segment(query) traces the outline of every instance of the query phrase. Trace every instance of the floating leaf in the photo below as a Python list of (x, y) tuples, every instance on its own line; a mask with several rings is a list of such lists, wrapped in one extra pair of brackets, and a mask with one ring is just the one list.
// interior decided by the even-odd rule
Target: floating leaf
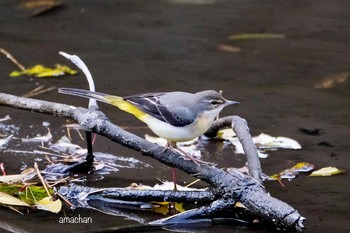
[(62, 207), (62, 203), (60, 199), (54, 200), (53, 201), (52, 197), (46, 197), (37, 202), (36, 207), (39, 209), (49, 211), (54, 213), (58, 213), (61, 209)]
[(291, 168), (287, 169), (284, 170), (280, 172), (269, 177), (267, 178), (269, 179), (278, 181), (284, 188), (284, 184), (282, 183), (282, 179), (286, 179), (290, 180), (295, 178), (300, 172), (309, 172), (315, 169), (315, 165), (305, 162), (299, 162)]
[(0, 139), (0, 148), (4, 147), (11, 139), (13, 136), (14, 135), (10, 135), (6, 138), (2, 139)]
[(51, 141), (52, 137), (52, 136), (51, 132), (49, 128), (47, 128), (48, 132), (47, 134), (43, 136), (39, 136), (31, 138), (21, 138), (22, 142), (40, 142), (42, 143)]
[(343, 173), (346, 171), (340, 170), (339, 169), (335, 167), (329, 166), (330, 167), (325, 167), (315, 171), (310, 174), (310, 176), (330, 176)]
[(291, 168), (292, 169), (295, 171), (300, 172), (309, 172), (315, 169), (315, 165), (305, 162), (300, 162), (298, 163)]
[(219, 44), (218, 46), (217, 44), (217, 49), (220, 51), (230, 53), (237, 53), (241, 52), (241, 48), (232, 46), (231, 45)]
[(281, 148), (286, 149), (301, 149), (301, 145), (295, 140), (290, 138), (284, 137), (273, 137), (269, 135), (262, 133), (259, 136), (253, 137), (253, 140), (259, 149), (269, 150), (273, 150)]
[(38, 16), (51, 12), (51, 11), (56, 9), (59, 7), (63, 6), (63, 5), (62, 1), (56, 0), (28, 0), (30, 1), (25, 1), (25, 2), (21, 4), (21, 6), (27, 9), (33, 10), (33, 14), (32, 12), (31, 16)]
[(286, 38), (286, 36), (285, 34), (281, 34), (263, 33), (244, 33), (242, 34), (236, 34), (229, 36), (229, 39), (232, 40), (242, 40), (259, 39), (282, 39)]
[(73, 70), (67, 66), (59, 64), (56, 64), (56, 69), (61, 70), (66, 74), (72, 75), (76, 75), (78, 72), (79, 71)]
[(160, 213), (164, 215), (169, 214), (167, 213), (171, 212), (171, 214), (179, 213), (180, 212), (184, 212), (185, 210), (183, 207), (183, 203), (171, 202), (153, 202), (152, 209), (155, 213)]
[(349, 79), (350, 75), (350, 73), (348, 72), (344, 72), (342, 73), (338, 73), (325, 78), (320, 82), (315, 84), (314, 87), (316, 89), (330, 89), (335, 87), (336, 85), (343, 84)]
[(234, 132), (232, 128), (228, 128), (226, 129), (222, 129), (218, 131), (217, 136), (218, 138), (226, 140), (232, 138), (236, 137), (236, 133)]
[(49, 68), (45, 67), (42, 65), (36, 65), (23, 71), (14, 71), (10, 73), (11, 78), (12, 77), (16, 77), (24, 75), (37, 77), (38, 78), (61, 76), (66, 74), (73, 75), (77, 74), (77, 71), (71, 69), (67, 66), (66, 66), (58, 64), (53, 68)]
[[(268, 150), (287, 149), (301, 149), (301, 145), (295, 140), (290, 138), (284, 137), (273, 137), (269, 135), (262, 133), (258, 136), (256, 136), (252, 138), (258, 150), (258, 156), (261, 158), (268, 158), (268, 154), (264, 152)], [(218, 139), (219, 138), (230, 141), (235, 147), (235, 153), (238, 154), (244, 154), (243, 148), (239, 140), (236, 136), (234, 132), (232, 130), (228, 129), (229, 130), (219, 131), (218, 135)]]
[(269, 179), (278, 181), (284, 188), (285, 186), (282, 181), (282, 179), (286, 179), (291, 180), (295, 178), (298, 174), (298, 172), (293, 170), (294, 169), (288, 169), (284, 170), (277, 174), (275, 174), (269, 177)]
[(1, 118), (0, 117), (0, 122), (7, 121), (7, 120), (11, 120), (11, 119), (10, 115), (6, 115), (5, 117)]
[[(194, 139), (189, 141), (177, 143), (177, 146), (181, 148), (181, 150), (186, 151), (184, 152), (188, 153), (197, 158), (200, 158), (201, 156), (201, 152), (194, 144), (198, 141), (198, 137)], [(167, 141), (165, 139), (157, 137), (149, 136), (151, 135), (146, 134), (145, 137), (146, 140), (157, 144), (164, 147), (167, 145)]]
[[(130, 186), (126, 187), (127, 189), (146, 190), (164, 190), (162, 191), (169, 190), (174, 190), (174, 182), (166, 181), (162, 181), (162, 183), (161, 184), (157, 184), (152, 187), (150, 186), (134, 183), (133, 182)], [(208, 189), (201, 189), (186, 187), (182, 186), (177, 184), (176, 187), (178, 191), (204, 191)]]

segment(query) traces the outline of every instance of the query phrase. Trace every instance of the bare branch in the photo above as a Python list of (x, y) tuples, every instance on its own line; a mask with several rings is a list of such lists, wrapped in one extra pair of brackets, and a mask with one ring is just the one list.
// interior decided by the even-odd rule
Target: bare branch
[(210, 137), (215, 137), (220, 129), (227, 127), (232, 127), (236, 133), (243, 147), (247, 160), (249, 172), (252, 177), (260, 183), (262, 183), (262, 171), (260, 162), (256, 147), (249, 132), (249, 128), (247, 124), (246, 120), (238, 116), (228, 116), (219, 119), (215, 121), (211, 128), (204, 135)]

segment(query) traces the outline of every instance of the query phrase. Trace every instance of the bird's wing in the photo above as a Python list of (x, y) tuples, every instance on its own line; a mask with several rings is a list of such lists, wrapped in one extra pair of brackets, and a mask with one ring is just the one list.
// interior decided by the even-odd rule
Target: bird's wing
[[(190, 124), (195, 120), (195, 116), (189, 109), (184, 106), (167, 105), (161, 103), (160, 98), (168, 93), (160, 92), (158, 93), (150, 93), (125, 97), (123, 99), (127, 101), (153, 117), (177, 127), (183, 127)], [(170, 109), (167, 107), (169, 106), (172, 108)]]

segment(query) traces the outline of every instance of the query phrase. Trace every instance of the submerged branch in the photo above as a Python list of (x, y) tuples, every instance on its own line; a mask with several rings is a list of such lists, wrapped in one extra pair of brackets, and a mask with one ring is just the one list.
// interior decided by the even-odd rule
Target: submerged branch
[[(232, 126), (235, 130), (244, 148), (253, 178), (242, 174), (238, 172), (228, 173), (221, 169), (203, 164), (199, 166), (192, 161), (184, 160), (181, 154), (154, 144), (126, 131), (115, 125), (100, 111), (78, 108), (62, 104), (19, 97), (11, 95), (0, 93), (0, 104), (35, 112), (49, 114), (72, 119), (78, 123), (85, 129), (96, 133), (106, 137), (115, 142), (158, 160), (162, 163), (182, 170), (188, 174), (198, 178), (210, 184), (215, 190), (218, 200), (223, 200), (220, 205), (220, 209), (233, 208), (232, 202), (240, 201), (248, 209), (250, 213), (279, 227), (300, 230), (302, 226), (303, 217), (293, 208), (287, 204), (268, 195), (265, 190), (258, 181), (260, 181), (261, 168), (256, 154), (255, 147), (252, 143), (246, 122), (241, 117), (233, 116), (224, 118), (217, 121), (206, 135), (211, 136), (216, 135), (216, 131), (223, 126)], [(197, 218), (201, 216), (199, 209), (196, 215)]]
[(186, 202), (199, 204), (203, 204), (212, 202), (217, 198), (213, 191), (206, 190), (194, 191), (183, 191), (161, 190), (148, 189), (140, 190), (136, 189), (116, 188), (94, 188), (73, 184), (60, 188), (59, 193), (70, 198), (74, 198), (81, 199), (82, 197), (86, 197), (90, 199), (95, 199), (102, 198), (115, 199), (129, 201), (141, 201), (172, 202)]

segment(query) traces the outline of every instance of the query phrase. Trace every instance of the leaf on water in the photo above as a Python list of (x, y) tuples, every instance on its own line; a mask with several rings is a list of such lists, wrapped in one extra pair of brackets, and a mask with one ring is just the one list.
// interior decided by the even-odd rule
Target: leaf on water
[(62, 206), (62, 203), (60, 199), (54, 200), (53, 201), (52, 197), (46, 197), (37, 202), (36, 207), (39, 209), (55, 213), (57, 213), (61, 210)]
[[(169, 181), (162, 181), (162, 183), (161, 184), (157, 184), (152, 187), (150, 186), (134, 183), (133, 183), (129, 186), (125, 188), (127, 189), (146, 190), (163, 190), (161, 191), (170, 190), (174, 190), (174, 183)], [(186, 187), (182, 186), (177, 184), (176, 187), (178, 191), (203, 191), (208, 190), (205, 188), (201, 189)]]
[[(151, 189), (158, 190), (173, 190), (174, 188), (174, 183), (169, 181), (163, 181), (161, 185), (157, 184)], [(182, 191), (204, 191), (208, 189), (201, 189), (185, 187), (177, 184), (176, 186), (177, 190)]]
[(70, 139), (66, 136), (65, 135), (61, 137), (56, 143), (52, 144), (49, 145), (49, 149), (53, 150), (54, 151), (63, 152), (76, 155), (78, 154), (79, 155), (86, 154), (87, 152), (87, 150), (83, 148), (76, 144), (73, 144)]
[(17, 206), (30, 206), (27, 203), (21, 200), (6, 193), (2, 192), (0, 192), (0, 203), (4, 205)]
[(286, 38), (286, 35), (284, 34), (265, 33), (264, 33), (244, 33), (240, 34), (234, 34), (229, 36), (229, 39), (232, 40), (242, 40), (259, 39), (282, 39)]
[(5, 117), (1, 118), (0, 117), (0, 122), (7, 121), (7, 120), (11, 120), (11, 119), (10, 115), (6, 115)]
[[(146, 140), (157, 144), (161, 146), (166, 146), (167, 142), (167, 140), (162, 138), (156, 137), (154, 137), (150, 135), (146, 134), (145, 137)], [(180, 147), (184, 147), (189, 146), (195, 144), (198, 140), (198, 138), (196, 138), (194, 139), (189, 141), (177, 143), (178, 146)]]
[(295, 171), (300, 172), (309, 172), (315, 169), (315, 165), (305, 162), (300, 162), (298, 163), (291, 168), (292, 169)]
[(48, 142), (52, 140), (52, 136), (51, 132), (49, 128), (47, 128), (48, 132), (47, 134), (43, 136), (39, 136), (31, 138), (21, 138), (22, 142), (38, 142), (42, 143), (44, 142)]
[(298, 172), (293, 170), (294, 169), (288, 169), (284, 170), (277, 174), (275, 174), (269, 177), (269, 179), (278, 181), (284, 188), (285, 186), (282, 181), (284, 179), (292, 180), (293, 179), (298, 175)]
[(164, 215), (167, 215), (170, 211), (171, 213), (172, 214), (178, 213), (180, 212), (184, 212), (185, 210), (183, 207), (183, 203), (171, 202), (153, 202), (152, 209), (155, 213), (160, 213)]
[[(190, 141), (177, 143), (177, 146), (187, 153), (188, 153), (197, 158), (201, 158), (201, 153), (199, 149), (194, 145), (198, 140), (198, 138), (197, 138)], [(164, 147), (167, 145), (167, 140), (166, 140), (162, 138), (150, 136), (151, 135), (146, 134), (145, 137), (146, 140), (157, 144)]]
[(335, 167), (329, 166), (330, 167), (325, 167), (315, 171), (310, 174), (310, 176), (330, 176), (344, 173), (346, 171), (342, 170), (341, 170)]
[(45, 14), (59, 7), (63, 6), (63, 2), (58, 0), (28, 0), (30, 1), (26, 1), (20, 5), (23, 6), (21, 7), (31, 10), (33, 10), (32, 16), (37, 16)]
[[(269, 135), (262, 133), (258, 136), (256, 136), (252, 138), (254, 143), (257, 147), (258, 151), (258, 154), (260, 158), (268, 158), (268, 154), (264, 152), (269, 150), (286, 149), (301, 149), (301, 145), (295, 140), (287, 137), (273, 137)], [(219, 138), (230, 141), (235, 147), (235, 153), (238, 154), (244, 154), (243, 148), (239, 140), (236, 136), (232, 129), (226, 129), (228, 130), (223, 130), (219, 131), (218, 135), (218, 139)]]
[(78, 71), (74, 70), (73, 70), (67, 66), (58, 64), (56, 64), (55, 68), (49, 68), (45, 67), (42, 65), (36, 65), (23, 71), (14, 71), (10, 73), (10, 76), (13, 77), (24, 76), (22, 75), (33, 76), (39, 78), (52, 77), (66, 75), (74, 75), (78, 73)]
[(286, 169), (276, 174), (272, 175), (267, 179), (271, 180), (275, 180), (278, 181), (284, 188), (284, 184), (282, 182), (283, 179), (293, 180), (300, 172), (309, 172), (315, 169), (315, 165), (305, 162), (300, 162), (288, 169)]
[(222, 129), (218, 131), (217, 136), (218, 138), (226, 140), (232, 138), (236, 137), (237, 136), (235, 132), (234, 132), (232, 128), (228, 128), (226, 129)]
[(349, 78), (350, 74), (349, 72), (345, 72), (341, 73), (338, 73), (325, 78), (320, 82), (315, 84), (314, 87), (316, 89), (329, 89), (333, 88), (337, 85), (345, 83)]
[(253, 137), (253, 140), (259, 149), (269, 150), (282, 149), (293, 149), (298, 150), (296, 149), (301, 149), (301, 145), (295, 140), (287, 137), (273, 137), (269, 135), (262, 133), (259, 136)]
[(6, 146), (13, 136), (14, 135), (10, 135), (6, 138), (0, 139), (0, 148), (4, 147), (5, 146)]
[(146, 140), (150, 142), (155, 143), (161, 146), (166, 146), (167, 142), (167, 140), (162, 138), (156, 137), (154, 137), (150, 135), (146, 134), (145, 137)]
[(219, 44), (218, 43), (217, 48), (218, 50), (223, 52), (232, 53), (236, 53), (241, 52), (241, 48), (232, 46), (231, 45)]

